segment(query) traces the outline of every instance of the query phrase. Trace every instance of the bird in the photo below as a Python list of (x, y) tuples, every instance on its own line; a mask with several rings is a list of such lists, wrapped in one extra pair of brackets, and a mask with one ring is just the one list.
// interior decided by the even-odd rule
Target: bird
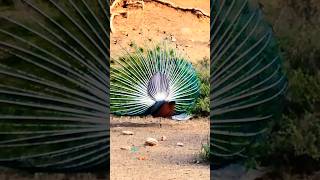
[(110, 84), (110, 103), (111, 113), (116, 115), (139, 116), (141, 115), (146, 116), (151, 115), (154, 117), (169, 118), (176, 114), (186, 113), (190, 107), (194, 105), (196, 100), (199, 95), (200, 83), (196, 72), (193, 66), (188, 59), (185, 58), (175, 50), (170, 48), (164, 41), (164, 43), (160, 43), (154, 47), (146, 47), (143, 53), (137, 47), (135, 52), (125, 52), (118, 58), (114, 60), (115, 64), (111, 65), (110, 74), (111, 81)]
[(156, 111), (151, 111), (150, 114), (154, 117), (160, 117), (169, 118), (173, 116), (175, 111), (175, 102), (173, 101), (169, 102), (159, 101), (160, 102), (156, 102), (156, 104), (151, 107), (151, 108), (155, 110)]
[(41, 1), (22, 0), (16, 1), (1, 10), (0, 15), (0, 132), (0, 166), (40, 172), (90, 172), (107, 171), (109, 166), (109, 80), (109, 15), (109, 1), (97, 0), (88, 1), (82, 0), (71, 0), (61, 1), (51, 0)]
[(211, 11), (211, 29), (210, 42), (211, 46), (210, 55), (210, 82), (211, 86), (210, 93), (210, 148), (211, 170), (215, 170), (229, 165), (233, 163), (240, 163), (249, 158), (253, 158), (257, 155), (251, 152), (257, 152), (257, 148), (265, 141), (269, 131), (269, 125), (272, 121), (276, 121), (280, 118), (283, 107), (283, 103), (287, 88), (288, 82), (282, 66), (282, 58), (277, 43), (276, 39), (273, 34), (271, 26), (264, 20), (261, 10), (255, 2), (244, 0), (213, 0), (210, 6)]

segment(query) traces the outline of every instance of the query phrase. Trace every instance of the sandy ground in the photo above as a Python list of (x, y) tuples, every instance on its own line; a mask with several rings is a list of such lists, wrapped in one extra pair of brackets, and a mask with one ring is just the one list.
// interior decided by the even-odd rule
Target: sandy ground
[[(206, 143), (209, 137), (209, 130), (210, 128), (208, 119), (195, 119), (184, 122), (178, 122), (168, 119), (162, 119), (161, 123), (162, 127), (159, 126), (159, 119), (151, 118), (126, 118), (128, 117), (117, 118), (113, 117), (110, 122), (111, 138), (111, 169), (110, 176), (112, 180), (128, 180), (159, 179), (164, 180), (175, 179), (179, 180), (210, 179), (210, 169), (209, 165), (201, 161), (200, 154), (201, 146)], [(167, 137), (167, 141), (159, 141), (159, 144), (155, 146), (144, 146), (146, 138), (151, 137), (160, 140), (162, 135)], [(134, 135), (122, 135), (123, 130), (128, 130), (134, 132)], [(130, 150), (122, 150), (121, 147), (129, 146)], [(184, 143), (183, 147), (176, 146), (178, 142)]]
[[(210, 57), (210, 17), (198, 17), (195, 13), (181, 11), (155, 2), (144, 2), (144, 9), (140, 8), (124, 8), (120, 6), (112, 10), (114, 12), (119, 12), (124, 11), (128, 12), (128, 17), (120, 16), (115, 16), (113, 23), (115, 31), (110, 36), (110, 45), (111, 57), (115, 57), (120, 56), (123, 52), (123, 48), (128, 49), (130, 44), (133, 42), (139, 46), (151, 46), (155, 43), (166, 41), (173, 47), (179, 50), (182, 54), (193, 62), (197, 62), (205, 57)], [(182, 7), (201, 9), (204, 13), (209, 14), (210, 8), (210, 0), (169, 0), (173, 3)]]

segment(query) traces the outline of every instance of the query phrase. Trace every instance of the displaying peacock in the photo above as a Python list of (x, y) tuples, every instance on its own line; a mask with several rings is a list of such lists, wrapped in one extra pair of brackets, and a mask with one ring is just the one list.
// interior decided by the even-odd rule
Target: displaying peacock
[(212, 168), (218, 168), (229, 163), (248, 158), (255, 149), (264, 138), (265, 134), (268, 130), (268, 123), (278, 118), (281, 112), (282, 102), (287, 86), (287, 82), (281, 67), (281, 59), (276, 42), (272, 35), (272, 30), (270, 26), (264, 22), (261, 12), (251, 0), (213, 0), (211, 3), (211, 93), (211, 142)]
[(114, 60), (115, 64), (111, 66), (111, 72), (110, 76), (111, 80), (110, 99), (111, 113), (118, 115), (152, 115), (156, 117), (170, 117), (176, 114), (186, 113), (193, 105), (199, 94), (199, 81), (196, 73), (191, 63), (185, 59), (174, 50), (169, 48), (165, 45), (159, 45), (154, 48), (148, 48), (145, 50), (138, 49), (132, 53), (128, 52), (118, 59)]
[(67, 0), (63, 1), (51, 0), (20, 0), (0, 6), (0, 17), (0, 165), (16, 168), (30, 169), (40, 171), (96, 171), (100, 169), (106, 172), (109, 162), (109, 129), (108, 125), (109, 109), (109, 1), (97, 0)]

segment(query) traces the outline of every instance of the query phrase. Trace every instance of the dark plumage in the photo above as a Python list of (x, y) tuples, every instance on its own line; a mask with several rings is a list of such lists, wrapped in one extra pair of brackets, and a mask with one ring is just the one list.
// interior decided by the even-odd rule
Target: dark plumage
[(165, 101), (158, 101), (160, 102), (156, 102), (147, 112), (147, 114), (151, 114), (154, 117), (161, 117), (168, 118), (174, 115), (175, 111), (175, 102), (173, 101), (169, 102)]

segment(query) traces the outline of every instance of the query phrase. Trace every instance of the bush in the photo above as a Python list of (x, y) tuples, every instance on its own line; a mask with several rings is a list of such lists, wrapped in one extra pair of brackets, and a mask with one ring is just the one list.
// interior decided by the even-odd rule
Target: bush
[(263, 148), (265, 154), (262, 155), (260, 160), (267, 165), (277, 165), (285, 167), (299, 165), (300, 168), (311, 162), (313, 168), (318, 167), (314, 164), (319, 164), (320, 156), (320, 121), (319, 117), (320, 91), (320, 65), (319, 61), (320, 55), (320, 48), (318, 31), (320, 27), (319, 22), (319, 13), (320, 3), (316, 1), (283, 0), (262, 0), (266, 17), (272, 24), (285, 62), (285, 69), (289, 82), (288, 92), (286, 97), (285, 110), (280, 121), (274, 122), (269, 139), (266, 143)]
[(311, 157), (316, 160), (320, 160), (320, 119), (315, 116), (316, 115), (308, 112), (301, 118), (297, 117), (292, 117), (284, 116), (281, 128), (277, 131), (272, 134), (273, 141), (271, 145), (272, 151), (277, 153), (282, 152), (281, 154), (286, 155), (291, 154), (293, 151), (294, 156), (302, 156), (306, 155)]
[(198, 77), (200, 81), (200, 93), (199, 97), (196, 102), (194, 107), (191, 109), (191, 113), (197, 116), (209, 116), (210, 112), (210, 62), (208, 58), (206, 57), (204, 58), (196, 64), (194, 65), (197, 72)]

